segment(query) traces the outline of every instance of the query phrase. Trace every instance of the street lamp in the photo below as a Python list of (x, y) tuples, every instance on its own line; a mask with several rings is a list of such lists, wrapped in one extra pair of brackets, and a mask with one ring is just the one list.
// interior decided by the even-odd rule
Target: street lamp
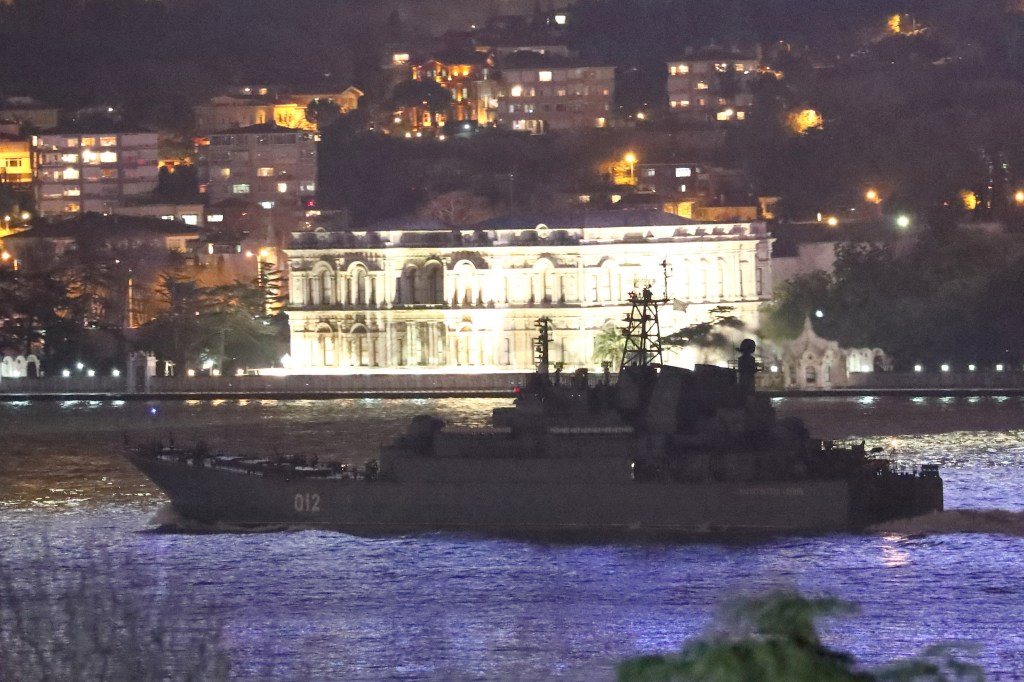
[(911, 222), (910, 219), (907, 215), (901, 215), (896, 218), (896, 225), (901, 228), (908, 228)]
[(1024, 190), (1019, 190), (1015, 193), (1014, 198), (1015, 202), (1019, 205), (1024, 205)]
[(631, 184), (635, 182), (634, 167), (638, 159), (635, 153), (631, 152), (627, 152), (623, 158), (624, 161), (629, 164), (629, 175)]
[(878, 192), (874, 189), (868, 189), (865, 194), (865, 198), (868, 202), (873, 203), (879, 203), (880, 200)]

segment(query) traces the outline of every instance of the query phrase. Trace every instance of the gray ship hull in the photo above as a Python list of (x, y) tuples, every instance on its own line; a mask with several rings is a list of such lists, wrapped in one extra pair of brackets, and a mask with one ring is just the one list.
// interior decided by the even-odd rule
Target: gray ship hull
[[(942, 483), (940, 478), (902, 477), (738, 483), (652, 481), (640, 483), (629, 478), (626, 461), (608, 462), (606, 466), (622, 475), (562, 476), (575, 466), (566, 461), (561, 472), (550, 460), (516, 461), (516, 471), (534, 473), (524, 476), (467, 476), (454, 481), (450, 471), (415, 480), (351, 480), (240, 472), (167, 459), (134, 455), (131, 460), (170, 497), (179, 515), (199, 523), (247, 527), (268, 526), (327, 528), (368, 535), (434, 531), (468, 531), (492, 535), (533, 536), (678, 536), (712, 533), (761, 534), (784, 533), (814, 533), (856, 530), (881, 521), (925, 513), (942, 507)], [(436, 469), (440, 463), (433, 459), (421, 463)]]

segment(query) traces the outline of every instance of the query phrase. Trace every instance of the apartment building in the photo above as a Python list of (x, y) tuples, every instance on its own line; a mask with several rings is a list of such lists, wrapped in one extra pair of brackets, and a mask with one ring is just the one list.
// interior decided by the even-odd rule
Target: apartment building
[(272, 123), (256, 125), (222, 131), (198, 140), (197, 155), (200, 189), (208, 195), (211, 203), (232, 199), (239, 199), (266, 209), (283, 208), (300, 208), (313, 199), (316, 191), (317, 155), (317, 134), (307, 130), (283, 127)]
[(31, 183), (32, 179), (31, 142), (0, 130), (0, 183), (21, 185)]
[(510, 55), (501, 65), (502, 86), (497, 103), (497, 123), (513, 129), (537, 134), (552, 131), (575, 130), (606, 126), (611, 112), (615, 85), (615, 67), (582, 63), (549, 55), (533, 54), (527, 55)]
[(108, 213), (127, 198), (149, 193), (156, 189), (158, 182), (158, 134), (150, 131), (120, 127), (91, 126), (87, 129), (73, 127), (53, 129), (31, 138), (37, 178), (37, 204), (41, 215), (77, 214), (87, 212)]
[(745, 119), (753, 103), (751, 87), (761, 68), (760, 61), (755, 57), (720, 51), (703, 51), (667, 62), (667, 89), (669, 107), (681, 118), (699, 121), (740, 121)]

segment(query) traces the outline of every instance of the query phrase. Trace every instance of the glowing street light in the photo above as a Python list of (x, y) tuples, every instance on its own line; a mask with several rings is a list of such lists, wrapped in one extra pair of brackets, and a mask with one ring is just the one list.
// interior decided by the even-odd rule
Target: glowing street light
[(880, 203), (880, 198), (878, 192), (874, 189), (870, 189), (866, 191), (865, 196), (866, 201), (873, 203)]
[(1014, 198), (1015, 202), (1019, 205), (1024, 205), (1024, 190), (1019, 190), (1015, 193)]
[(905, 215), (901, 215), (896, 218), (896, 225), (901, 228), (906, 228), (910, 226), (911, 222), (909, 216)]
[(834, 216), (829, 216), (826, 221), (827, 225), (831, 227), (835, 227), (838, 226), (839, 222), (838, 218)]
[(628, 152), (624, 155), (623, 159), (629, 166), (629, 173), (630, 181), (633, 182), (635, 177), (634, 174), (634, 167), (638, 159), (638, 158), (634, 152)]

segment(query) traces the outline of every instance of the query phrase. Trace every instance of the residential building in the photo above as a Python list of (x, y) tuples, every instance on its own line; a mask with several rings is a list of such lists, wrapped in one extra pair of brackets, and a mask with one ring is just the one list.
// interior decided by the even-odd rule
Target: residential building
[(258, 205), (265, 209), (282, 208), (302, 208), (315, 197), (317, 166), (317, 134), (306, 130), (282, 127), (272, 123), (266, 123), (241, 128), (225, 130), (198, 140), (197, 157), (200, 187), (213, 203), (229, 199), (241, 199), (252, 205)]
[[(419, 221), (369, 229), (332, 232), (324, 229), (294, 233), (288, 259), (292, 366), (303, 371), (334, 373), (362, 372), (373, 368), (416, 371), (432, 370), (523, 371), (534, 367), (535, 321), (544, 315), (552, 320), (551, 362), (563, 363), (567, 370), (583, 367), (599, 370), (602, 358), (595, 356), (597, 340), (619, 326), (628, 309), (628, 294), (647, 283), (672, 302), (662, 307), (661, 328), (663, 335), (708, 318), (713, 307), (727, 305), (752, 328), (757, 326), (758, 306), (771, 299), (770, 238), (763, 223), (701, 224), (656, 210), (585, 210), (565, 215), (503, 217), (458, 230)], [(687, 364), (703, 358), (682, 350), (671, 359)]]
[(751, 192), (748, 180), (741, 171), (688, 162), (662, 163), (636, 163), (633, 171), (638, 192), (646, 195), (650, 203), (659, 205), (664, 210), (684, 217), (706, 222), (750, 221), (758, 218), (759, 207), (758, 200)]
[[(480, 120), (479, 86), (493, 79), (493, 62), (486, 55), (476, 52), (465, 51), (459, 52), (441, 53), (411, 68), (413, 80), (433, 80), (452, 93), (452, 109), (449, 121), (474, 121), (487, 123)], [(428, 126), (434, 122), (427, 112), (413, 127)]]
[(180, 222), (155, 218), (106, 215), (90, 213), (65, 220), (40, 221), (29, 229), (5, 238), (5, 246), (15, 257), (43, 243), (49, 244), (55, 256), (59, 257), (80, 247), (83, 242), (88, 244), (90, 249), (98, 253), (115, 253), (133, 249), (147, 248), (184, 253), (188, 250), (190, 244), (199, 238), (199, 230)]
[(273, 123), (285, 127), (316, 130), (316, 125), (306, 119), (306, 109), (310, 102), (316, 99), (335, 102), (343, 113), (357, 109), (362, 91), (352, 86), (339, 90), (320, 88), (311, 88), (293, 91), (265, 86), (245, 86), (211, 99), (205, 103), (194, 107), (197, 128), (203, 135), (238, 128)]
[(11, 97), (0, 101), (0, 120), (7, 120), (43, 130), (58, 126), (58, 109), (50, 107), (31, 97)]
[(547, 55), (516, 53), (500, 63), (503, 86), (497, 100), (497, 122), (512, 129), (536, 133), (603, 127), (608, 123), (614, 95), (615, 67), (582, 63)]
[(704, 50), (679, 59), (667, 61), (667, 90), (669, 107), (681, 118), (698, 121), (740, 121), (746, 118), (753, 103), (751, 87), (761, 68), (760, 62), (756, 57), (718, 50)]
[(31, 141), (0, 131), (0, 183), (24, 185), (31, 183), (33, 178), (32, 169)]
[(156, 203), (145, 203), (133, 203), (123, 206), (113, 207), (109, 213), (116, 215), (157, 218), (176, 221), (195, 227), (205, 227), (206, 221), (204, 204), (192, 203), (170, 203), (166, 202)]
[(158, 134), (148, 131), (111, 125), (102, 126), (54, 128), (32, 138), (37, 181), (37, 202), (40, 215), (74, 214), (88, 212), (106, 213), (126, 199), (152, 192), (158, 185)]

